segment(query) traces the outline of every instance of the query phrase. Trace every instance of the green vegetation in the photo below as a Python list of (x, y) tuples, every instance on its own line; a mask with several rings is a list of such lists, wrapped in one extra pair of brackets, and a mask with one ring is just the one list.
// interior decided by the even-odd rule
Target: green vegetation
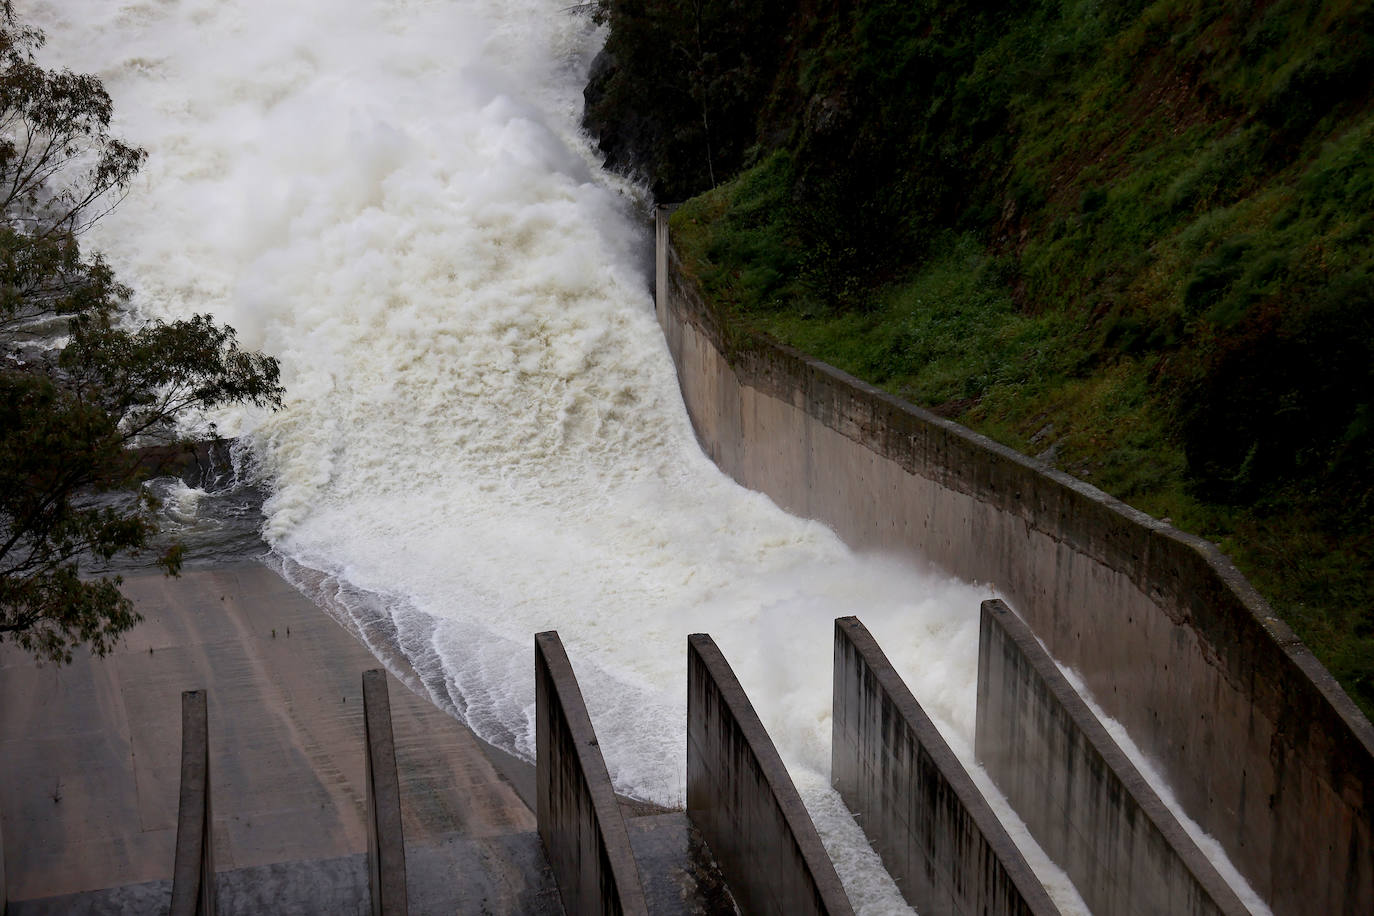
[[(1114, 4), (1088, 2), (942, 3), (861, 0), (851, 3), (808, 3), (737, 46), (786, 47), (760, 54), (775, 62), (731, 178), (684, 189), (697, 194), (673, 216), (675, 238), (689, 268), (736, 319), (1088, 480), (1137, 507), (1218, 542), (1366, 711), (1374, 712), (1374, 242), (1374, 10), (1368, 2), (1170, 0)], [(624, 68), (602, 79), (632, 81)], [(653, 155), (637, 159), (653, 173)]]
[[(139, 485), (157, 471), (145, 447), (177, 443), (177, 420), (193, 411), (236, 402), (281, 406), (277, 361), (238, 349), (233, 329), (215, 325), (207, 316), (134, 328), (126, 307), (129, 294), (99, 257), (83, 255), (77, 237), (116, 202), (144, 160), (144, 153), (108, 135), (112, 102), (96, 77), (42, 69), (33, 59), (43, 34), (17, 22), (8, 2), (0, 6), (0, 322), (0, 635), (41, 659), (70, 662), (73, 647), (84, 644), (102, 655), (138, 620), (116, 577), (84, 577), (81, 563), (147, 548), (157, 529), (153, 500)], [(172, 546), (157, 561), (170, 574), (180, 569), (180, 547)], [(94, 498), (100, 491), (127, 494), (122, 502)]]

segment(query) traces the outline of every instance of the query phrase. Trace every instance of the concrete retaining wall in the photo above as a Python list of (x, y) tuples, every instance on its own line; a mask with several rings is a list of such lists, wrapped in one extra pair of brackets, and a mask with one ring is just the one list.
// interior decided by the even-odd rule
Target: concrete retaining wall
[(1058, 911), (976, 786), (865, 627), (853, 616), (835, 621), (832, 781), (909, 902), (918, 912), (985, 916), (1054, 914)]
[(406, 862), (398, 775), (388, 689), (385, 672), (380, 669), (371, 669), (362, 674), (365, 730), (369, 886), (372, 916), (406, 916), (408, 909)]
[(572, 916), (601, 913), (634, 916), (648, 912), (626, 828), (577, 681), (556, 631), (536, 634), (535, 657), (536, 705), (536, 785), (538, 826), (566, 912)]
[(179, 803), (170, 916), (213, 916), (217, 912), (210, 768), (209, 764), (207, 695), (204, 690), (182, 692), (182, 743)]
[(684, 400), (704, 449), (726, 473), (796, 513), (824, 521), (852, 546), (920, 554), (965, 579), (996, 583), (1059, 660), (1077, 669), (1098, 701), (1161, 766), (1190, 815), (1226, 846), (1234, 861), (1279, 915), (1374, 913), (1374, 729), (1320, 665), (1214, 547), (1128, 508), (1095, 489), (780, 345), (727, 333), (676, 261), (662, 212), (658, 224), (658, 315), (679, 374)]
[(1000, 601), (986, 601), (981, 609), (976, 748), (979, 760), (1048, 855), (1064, 869), (1096, 916), (1151, 916), (1166, 913), (1178, 916), (1242, 916), (1248, 912), (1057, 668), (1026, 625)]
[(707, 842), (742, 913), (792, 916), (852, 914), (851, 906), (814, 826), (772, 742), (726, 660), (709, 636), (697, 633), (688, 639), (688, 815)]

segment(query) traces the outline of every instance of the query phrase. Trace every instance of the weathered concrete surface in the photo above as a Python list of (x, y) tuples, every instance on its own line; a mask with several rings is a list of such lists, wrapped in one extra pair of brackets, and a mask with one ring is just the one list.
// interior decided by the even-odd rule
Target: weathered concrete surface
[(660, 218), (658, 309), (689, 413), (705, 451), (731, 476), (798, 514), (826, 521), (853, 547), (919, 554), (966, 579), (996, 583), (1058, 659), (1078, 671), (1097, 700), (1160, 766), (1189, 814), (1225, 845), (1234, 862), (1279, 915), (1374, 913), (1374, 729), (1310, 654), (1215, 548), (1127, 507), (1097, 490), (775, 343), (727, 335), (690, 279), (683, 277)]
[(1028, 627), (998, 599), (982, 603), (975, 753), (1043, 849), (1064, 869), (1096, 916), (1150, 916), (1165, 913), (1181, 916), (1242, 916), (1249, 913), (1041, 647)]
[(555, 880), (538, 833), (533, 830), (479, 837), (457, 834), (420, 844), (408, 843), (406, 852), (409, 902), (411, 911), (417, 914), (461, 914), (465, 916), (492, 916), (506, 913), (533, 916), (560, 916), (564, 913)]
[(365, 735), (365, 784), (367, 792), (368, 876), (372, 916), (407, 916), (406, 867), (401, 800), (386, 674), (380, 668), (362, 673)]
[[(145, 618), (106, 659), (78, 657), (70, 667), (40, 667), (8, 645), (0, 648), (0, 805), (11, 900), (25, 901), (171, 878), (179, 779), (181, 691), (208, 688), (216, 863), (222, 871), (366, 854), (361, 673), (377, 661), (346, 631), (267, 568), (246, 564), (167, 579), (159, 575), (126, 577), (125, 588)], [(506, 835), (535, 830), (535, 816), (493, 768), (471, 733), (427, 701), (393, 684), (391, 704), (407, 841), (418, 846), (456, 833), (499, 849)], [(522, 869), (525, 863), (496, 854), (480, 859), (493, 869)], [(517, 887), (528, 880), (522, 872), (493, 879)]]
[(624, 821), (573, 670), (556, 632), (548, 631), (535, 636), (537, 823), (566, 911), (572, 914), (645, 914), (647, 907), (639, 873)]
[[(517, 914), (524, 916), (562, 916), (563, 910), (537, 832), (529, 831), (477, 838), (456, 834), (419, 844), (409, 844), (406, 849), (409, 904), (415, 913), (478, 916)], [(219, 916), (366, 916), (370, 912), (366, 853), (357, 853), (346, 857), (250, 867), (218, 873)], [(112, 889), (19, 902), (12, 907), (10, 916), (147, 916), (168, 911), (172, 882), (164, 880)]]
[(10, 903), (6, 916), (146, 916), (150, 914), (167, 914), (170, 908), (172, 885), (170, 878), (117, 888), (60, 895), (46, 898), (32, 899)]
[(688, 639), (688, 681), (687, 812), (714, 855), (738, 905), (745, 912), (800, 916), (807, 914), (852, 914), (850, 903), (811, 820), (769, 736), (724, 657), (709, 636), (695, 633)]
[[(303, 594), (332, 617), (393, 674), (397, 674), (410, 691), (428, 699), (451, 716), (461, 719), (465, 704), (461, 697), (454, 696), (441, 660), (433, 655), (413, 661), (400, 649), (400, 638), (394, 621), (384, 609), (363, 602), (340, 604), (335, 593), (337, 583), (316, 571), (290, 563), (286, 568), (271, 567)], [(531, 812), (536, 808), (534, 762), (521, 759), (484, 741), (478, 741), (477, 746), (500, 777), (511, 784), (520, 798)], [(425, 638), (416, 636), (416, 641), (423, 646)], [(462, 815), (461, 810), (449, 814)]]
[(738, 912), (722, 874), (703, 838), (686, 814), (679, 812), (640, 816), (626, 821), (629, 838), (642, 879), (649, 912), (657, 916), (737, 916)]
[(203, 689), (182, 692), (181, 762), (175, 858), (173, 869), (173, 889), (170, 911), (172, 916), (216, 916), (215, 871), (213, 851), (213, 820), (212, 791), (209, 755), (209, 730), (206, 693)]
[(1059, 912), (979, 790), (865, 627), (853, 616), (835, 621), (832, 781), (909, 902), (918, 912), (982, 916), (1055, 914)]

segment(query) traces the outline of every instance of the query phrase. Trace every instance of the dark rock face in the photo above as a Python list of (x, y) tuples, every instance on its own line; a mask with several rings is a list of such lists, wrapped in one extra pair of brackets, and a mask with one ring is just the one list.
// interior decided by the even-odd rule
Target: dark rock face
[[(655, 176), (654, 150), (662, 145), (663, 125), (641, 106), (617, 105), (613, 92), (613, 83), (620, 70), (616, 55), (604, 48), (593, 61), (584, 92), (583, 127), (598, 140), (598, 147), (605, 157), (604, 165), (608, 170), (641, 178), (653, 185)], [(660, 189), (655, 185), (656, 197)]]
[[(789, 25), (798, 11), (779, 0), (759, 0), (752, 4), (716, 3), (685, 4), (668, 0), (604, 0), (601, 12), (610, 28), (605, 48), (594, 62), (585, 91), (584, 127), (598, 140), (608, 168), (644, 177), (660, 201), (683, 200), (727, 180), (761, 152), (760, 117), (775, 95), (781, 55), (791, 33)], [(779, 114), (770, 124), (791, 126), (791, 114)]]

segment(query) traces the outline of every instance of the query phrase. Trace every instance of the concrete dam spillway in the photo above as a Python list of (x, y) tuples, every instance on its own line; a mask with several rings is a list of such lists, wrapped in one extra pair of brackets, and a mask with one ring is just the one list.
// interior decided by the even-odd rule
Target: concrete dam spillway
[[(766, 339), (728, 334), (676, 259), (664, 209), (657, 218), (658, 312), (673, 351), (689, 412), (708, 453), (733, 476), (801, 514), (828, 521), (850, 544), (915, 552), (972, 579), (995, 582), (1030, 625), (1024, 641), (1038, 653), (1040, 643), (1083, 682), (1063, 693), (1090, 695), (1098, 705), (1084, 720), (1112, 715), (1172, 788), (1181, 809), (1219, 843), (1239, 872), (1274, 913), (1362, 913), (1374, 905), (1374, 728), (1215, 546), (1177, 531), (1084, 484)], [(1014, 804), (1029, 823), (1046, 786), (1075, 781), (1061, 731), (1036, 751), (998, 745), (986, 721), (1009, 720), (1018, 746), (1026, 731), (1017, 722), (1044, 719), (1044, 709), (1002, 717), (986, 708), (1020, 700), (983, 680), (990, 650), (986, 639), (979, 650), (978, 758), (1023, 755), (996, 780), (1011, 797), (1025, 770), (1048, 766), (1048, 778)], [(1070, 822), (1084, 795), (1069, 788), (1049, 819)]]
[(636, 188), (604, 173), (578, 125), (585, 72), (602, 39), (591, 22), (549, 2), (148, 3), (76, 1), (28, 10), (48, 35), (43, 62), (99, 75), (114, 99), (114, 131), (150, 154), (136, 188), (86, 239), (135, 291), (134, 306), (148, 319), (208, 311), (238, 330), (241, 342), (279, 357), (289, 404), (276, 415), (237, 411), (209, 418), (248, 449), (247, 464), (270, 485), (264, 536), (288, 577), (337, 612), (386, 618), (392, 641), (434, 694), (486, 741), (531, 760), (535, 752), (531, 633), (557, 628), (573, 657), (618, 790), (670, 806), (686, 801), (683, 641), (693, 631), (713, 634), (758, 705), (857, 903), (877, 911), (905, 912), (899, 893), (828, 784), (828, 672), (832, 621), (862, 603), (874, 632), (920, 657), (933, 711), (972, 738), (978, 602), (991, 592), (893, 560), (855, 556), (825, 525), (796, 518), (723, 476), (699, 450), (652, 307), (643, 204)]
[[(35, 9), (53, 63), (100, 74), (115, 99), (117, 133), (150, 151), (143, 184), (91, 234), (149, 318), (209, 311), (282, 360), (290, 404), (275, 416), (241, 412), (210, 418), (251, 446), (253, 466), (272, 485), (265, 535), (283, 569), (318, 601), (391, 621), (391, 638), (433, 693), (490, 743), (532, 759), (535, 749), (531, 633), (556, 628), (577, 657), (579, 678), (618, 790), (673, 806), (686, 801), (682, 643), (689, 632), (711, 632), (729, 658), (775, 739), (858, 911), (904, 912), (901, 896), (829, 784), (832, 620), (859, 612), (958, 754), (973, 759), (980, 603), (991, 591), (885, 554), (856, 554), (844, 542), (906, 552), (917, 536), (895, 527), (874, 537), (851, 524), (885, 501), (923, 531), (925, 555), (972, 581), (996, 583), (1056, 651), (1079, 670), (1104, 706), (1165, 759), (1188, 810), (1241, 811), (1240, 826), (1198, 816), (1207, 830), (1244, 836), (1252, 881), (1290, 822), (1264, 814), (1270, 795), (1283, 818), (1315, 804), (1355, 867), (1337, 879), (1367, 889), (1368, 804), (1341, 801), (1368, 792), (1368, 733), (1339, 728), (1346, 710), (1328, 711), (1329, 687), (1292, 690), (1295, 706), (1239, 690), (1270, 662), (1266, 645), (1212, 592), (1161, 607), (1139, 595), (1175, 582), (1215, 584), (1188, 554), (1159, 563), (1154, 529), (1102, 526), (1100, 539), (1083, 546), (1072, 532), (1100, 511), (1007, 464), (978, 463), (964, 440), (924, 433), (918, 455), (902, 413), (828, 386), (756, 354), (727, 367), (662, 254), (659, 325), (653, 320), (635, 187), (602, 173), (577, 124), (583, 75), (600, 39), (592, 24), (546, 2), (142, 4), (91, 0)], [(1109, 698), (1122, 687), (1098, 668), (1136, 672), (1163, 698), (1147, 670), (1064, 590), (1095, 580), (1147, 627), (1150, 651), (1183, 639), (1208, 709), (1262, 711), (1243, 746), (1277, 749), (1286, 772), (1315, 774), (1282, 792), (1274, 767), (1211, 775), (1205, 785), (1178, 776), (1211, 771), (1210, 721), (1172, 732), (1169, 702), (1152, 700), (1140, 716)], [(1284, 863), (1341, 912), (1315, 849)], [(1035, 557), (1030, 568), (1002, 569), (959, 562), (975, 542), (983, 554)], [(1032, 864), (1066, 911), (1079, 905), (1068, 882), (1044, 860)], [(1311, 740), (1338, 748), (1325, 758), (1302, 756), (1297, 722), (1316, 724)], [(924, 511), (895, 482), (892, 461), (931, 497)], [(721, 475), (698, 448), (698, 435), (723, 469), (809, 522)], [(1078, 619), (1095, 623), (1081, 644), (1070, 633)], [(835, 460), (842, 439), (865, 447)], [(680, 370), (686, 410), (663, 339)], [(1338, 758), (1359, 772), (1330, 775)]]

